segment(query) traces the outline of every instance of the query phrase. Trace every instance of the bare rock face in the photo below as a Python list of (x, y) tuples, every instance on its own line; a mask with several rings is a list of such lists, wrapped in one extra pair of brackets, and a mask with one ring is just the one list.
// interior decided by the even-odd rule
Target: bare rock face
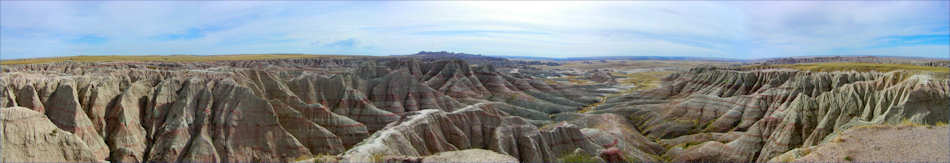
[(76, 90), (70, 82), (64, 82), (59, 84), (56, 90), (45, 103), (48, 108), (46, 114), (56, 126), (81, 138), (85, 143), (89, 147), (97, 160), (103, 160), (108, 156), (109, 152), (108, 147), (98, 133), (95, 126), (87, 116), (82, 108), (78, 100)]
[(950, 156), (946, 155), (950, 150), (947, 139), (950, 128), (929, 126), (879, 126), (865, 126), (849, 129), (834, 137), (831, 141), (816, 146), (795, 149), (773, 158), (768, 162), (843, 162), (847, 161), (860, 162), (945, 162), (950, 161)]
[(217, 81), (214, 86), (213, 95), (214, 103), (211, 121), (208, 125), (213, 126), (214, 130), (207, 130), (214, 139), (214, 144), (218, 154), (224, 162), (286, 162), (310, 154), (308, 149), (304, 146), (280, 125), (276, 113), (271, 105), (265, 100), (253, 94), (250, 88), (240, 86), (230, 80)]
[(600, 150), (598, 145), (591, 143), (580, 131), (576, 126), (567, 124), (546, 130), (541, 130), (518, 117), (507, 116), (502, 112), (492, 109), (490, 104), (480, 103), (450, 113), (432, 109), (413, 112), (405, 118), (389, 125), (360, 144), (344, 153), (342, 157), (344, 162), (366, 162), (373, 161), (373, 155), (420, 156), (430, 155), (441, 152), (475, 148), (486, 149), (513, 156), (524, 162), (548, 162), (555, 161), (558, 156), (572, 152), (574, 149), (581, 148), (591, 152)]
[(493, 66), (487, 65), (474, 70), (477, 77), (487, 88), (492, 95), (489, 100), (504, 102), (512, 105), (545, 113), (551, 113), (570, 112), (575, 111), (584, 106), (584, 103), (592, 103), (596, 101), (589, 97), (583, 97), (579, 93), (584, 91), (573, 89), (565, 89), (555, 85), (550, 85), (540, 80), (523, 78), (518, 78), (498, 72)]
[(302, 113), (280, 101), (273, 101), (270, 103), (274, 104), (276, 110), (282, 126), (310, 150), (313, 154), (334, 154), (343, 152), (344, 147), (342, 139), (329, 130), (305, 117)]
[(393, 113), (376, 107), (366, 96), (360, 89), (362, 85), (358, 79), (354, 79), (351, 75), (336, 75), (330, 78), (326, 78), (315, 76), (308, 76), (294, 79), (293, 84), (290, 88), (302, 93), (305, 102), (321, 102), (332, 111), (337, 114), (353, 119), (364, 125), (370, 131), (375, 131), (380, 129), (389, 123), (398, 120), (399, 116)]
[[(79, 90), (79, 100), (85, 112), (92, 122), (96, 129), (99, 135), (105, 136), (108, 132), (105, 132), (106, 125), (106, 120), (105, 116), (108, 108), (113, 105), (113, 100), (122, 92), (119, 92), (119, 82), (114, 78), (103, 78), (99, 79), (89, 80), (88, 83)], [(86, 80), (78, 80), (81, 81), (88, 81)]]
[(10, 107), (0, 109), (0, 117), (2, 117), (3, 129), (2, 141), (3, 145), (2, 156), (3, 162), (88, 162), (100, 160), (94, 154), (94, 149), (88, 147), (84, 141), (76, 135), (60, 129), (55, 125), (41, 113), (26, 108), (18, 107)]
[(601, 83), (616, 83), (616, 82), (615, 78), (611, 75), (609, 71), (598, 70), (594, 70), (589, 72), (588, 71), (585, 75), (589, 80)]
[(668, 84), (656, 89), (624, 96), (600, 106), (599, 110), (628, 114), (633, 121), (647, 136), (668, 139), (660, 142), (686, 144), (669, 150), (664, 154), (676, 161), (764, 162), (773, 157), (795, 148), (813, 146), (827, 141), (829, 137), (853, 126), (869, 124), (893, 124), (905, 119), (919, 123), (930, 124), (947, 121), (947, 112), (950, 84), (945, 80), (932, 80), (927, 77), (900, 72), (883, 73), (867, 72), (808, 72), (779, 70), (749, 71), (709, 68), (697, 68), (687, 72), (675, 74), (665, 79)]
[[(616, 156), (624, 156), (634, 160), (626, 160), (629, 161), (634, 161), (657, 162), (662, 161), (652, 156), (663, 154), (664, 148), (650, 139), (644, 136), (625, 118), (615, 114), (607, 113), (605, 114), (584, 115), (578, 118), (564, 122), (576, 125), (583, 128), (581, 132), (596, 144), (603, 145), (609, 145), (614, 148), (611, 155)], [(609, 161), (609, 159), (605, 158), (604, 159)]]
[[(155, 132), (154, 142), (148, 150), (148, 160), (158, 162), (175, 162), (186, 161), (178, 159), (183, 157), (184, 153), (190, 153), (184, 148), (202, 144), (189, 144), (191, 143), (202, 143), (202, 138), (208, 138), (210, 134), (206, 133), (210, 122), (212, 97), (210, 91), (200, 84), (206, 82), (194, 79), (186, 81), (179, 92), (179, 99), (175, 101), (167, 111), (165, 118)], [(212, 154), (216, 154), (213, 148), (209, 149)], [(192, 160), (195, 161), (213, 161), (211, 160)]]
[[(16, 96), (13, 92), (13, 90), (7, 87), (4, 87), (0, 88), (0, 107), (8, 107), (17, 106), (16, 101)], [(5, 85), (6, 85), (6, 82), (0, 82), (0, 84)]]
[(139, 162), (144, 161), (144, 155), (146, 148), (146, 137), (146, 133), (141, 123), (140, 115), (150, 89), (146, 83), (141, 82), (134, 83), (117, 97), (117, 101), (113, 108), (109, 109), (106, 115), (107, 125), (106, 133), (110, 133), (105, 138), (106, 142), (111, 150), (110, 160), (118, 162)]
[(19, 106), (27, 108), (41, 113), (45, 113), (45, 109), (46, 110), (35, 89), (32, 85), (26, 85), (22, 87), (17, 91), (16, 90), (17, 101), (16, 101)]
[(492, 151), (481, 149), (467, 149), (463, 150), (437, 153), (433, 155), (424, 157), (422, 160), (423, 163), (516, 163), (520, 161), (511, 156), (497, 153)]
[[(488, 149), (526, 161), (540, 162), (553, 161), (559, 156), (579, 149), (593, 155), (600, 151), (600, 144), (593, 143), (578, 126), (566, 123), (539, 131), (537, 125), (552, 123), (546, 113), (574, 111), (590, 100), (568, 87), (547, 84), (539, 80), (500, 73), (489, 66), (476, 71), (463, 61), (456, 60), (425, 63), (411, 60), (404, 62), (388, 60), (371, 61), (295, 59), (291, 60), (197, 63), (67, 63), (12, 66), (4, 70), (13, 72), (0, 74), (0, 98), (3, 106), (21, 106), (48, 116), (53, 125), (81, 140), (93, 161), (138, 162), (288, 162), (323, 155), (342, 154), (346, 148), (369, 148), (358, 144), (372, 134), (385, 131), (402, 133), (414, 142), (394, 143), (413, 147), (393, 153), (405, 156), (419, 156), (465, 149)], [(358, 69), (330, 67), (364, 65)], [(492, 83), (499, 88), (487, 89), (484, 83)], [(426, 123), (406, 122), (421, 117)], [(442, 134), (441, 139), (422, 139)], [(485, 103), (472, 106), (466, 110), (466, 104)], [(404, 128), (421, 131), (412, 132)]]
[(463, 106), (460, 102), (450, 97), (446, 96), (440, 92), (429, 87), (418, 81), (406, 70), (402, 70), (392, 72), (370, 83), (369, 90), (367, 90), (369, 98), (377, 107), (393, 113), (400, 114), (407, 112), (428, 109), (435, 109), (447, 111), (451, 111), (455, 109)]
[(489, 92), (482, 83), (478, 79), (470, 67), (466, 62), (459, 60), (449, 60), (445, 61), (439, 61), (422, 66), (424, 82), (430, 87), (439, 91), (449, 96), (457, 98), (478, 97), (482, 97)]

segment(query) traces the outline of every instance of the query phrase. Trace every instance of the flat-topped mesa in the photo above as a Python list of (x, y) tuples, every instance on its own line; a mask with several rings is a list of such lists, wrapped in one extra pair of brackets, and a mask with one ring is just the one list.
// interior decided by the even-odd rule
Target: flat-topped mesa
[(493, 103), (480, 103), (463, 108), (450, 113), (432, 109), (412, 112), (403, 119), (394, 123), (389, 124), (385, 129), (374, 134), (369, 138), (346, 152), (341, 156), (344, 162), (372, 162), (375, 155), (425, 156), (440, 152), (474, 148), (488, 149), (515, 157), (522, 162), (553, 162), (560, 156), (568, 154), (579, 148), (591, 155), (595, 155), (602, 148), (598, 145), (593, 143), (584, 136), (578, 127), (567, 124), (544, 130), (540, 130), (519, 117), (508, 116), (503, 112), (493, 109)]
[(924, 75), (913, 75), (902, 72), (879, 73), (873, 72), (811, 72), (780, 70), (770, 71), (743, 71), (709, 68), (697, 68), (687, 72), (674, 74), (665, 79), (668, 84), (656, 89), (635, 93), (609, 102), (597, 110), (610, 110), (645, 116), (631, 116), (635, 124), (651, 137), (672, 138), (695, 134), (718, 133), (736, 133), (742, 136), (715, 141), (706, 137), (691, 137), (696, 139), (685, 143), (700, 144), (692, 147), (673, 147), (666, 155), (676, 161), (726, 161), (731, 162), (764, 161), (794, 148), (811, 146), (824, 141), (830, 136), (851, 126), (866, 124), (895, 123), (904, 119), (929, 124), (947, 121), (949, 103), (945, 99), (950, 98), (948, 80), (934, 80)]

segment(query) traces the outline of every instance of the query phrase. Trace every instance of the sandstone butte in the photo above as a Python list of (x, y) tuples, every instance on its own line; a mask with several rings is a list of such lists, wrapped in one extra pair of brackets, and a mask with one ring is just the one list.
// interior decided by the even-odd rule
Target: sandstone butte
[[(473, 65), (461, 60), (427, 60), (384, 58), (322, 58), (178, 63), (147, 62), (59, 63), (4, 66), (0, 75), (0, 105), (2, 113), (2, 161), (7, 162), (313, 162), (572, 162), (577, 157), (592, 161), (659, 162), (744, 162), (829, 161), (892, 161), (915, 158), (887, 158), (860, 148), (910, 151), (938, 147), (871, 143), (901, 135), (920, 136), (922, 140), (944, 139), (946, 127), (900, 129), (867, 127), (910, 122), (926, 126), (947, 123), (950, 110), (950, 81), (907, 72), (816, 72), (789, 70), (755, 70), (738, 67), (697, 67), (665, 77), (658, 88), (624, 94), (599, 103), (604, 92), (597, 89), (598, 85), (583, 86), (546, 82), (541, 78), (504, 72), (490, 64)], [(610, 73), (597, 71), (588, 77), (604, 85), (617, 84)], [(578, 110), (595, 103), (591, 111), (581, 114)], [(946, 157), (936, 157), (930, 161), (947, 162)], [(926, 157), (928, 153), (917, 153), (914, 157)]]

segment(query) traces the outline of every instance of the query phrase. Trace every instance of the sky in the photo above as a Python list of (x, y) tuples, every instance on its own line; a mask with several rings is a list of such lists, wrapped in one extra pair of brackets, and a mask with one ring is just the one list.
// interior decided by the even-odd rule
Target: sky
[(608, 56), (688, 56), (748, 59), (800, 56), (856, 55), (907, 56), (950, 58), (950, 1), (874, 1), (868, 2), (768, 1), (764, 2), (714, 1), (663, 2), (659, 1), (555, 1), (551, 2), (465, 1), (301, 1), (279, 2), (229, 1), (107, 1), (103, 2), (1, 1), (0, 6), (0, 59), (87, 55), (155, 55), (188, 54), (199, 55), (285, 53), (370, 55), (401, 55), (424, 51), (445, 51), (502, 56), (571, 57)]

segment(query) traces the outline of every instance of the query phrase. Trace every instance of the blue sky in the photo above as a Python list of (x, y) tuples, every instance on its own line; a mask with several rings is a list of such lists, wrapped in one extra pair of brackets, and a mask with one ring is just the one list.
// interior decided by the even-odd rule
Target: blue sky
[(561, 57), (612, 56), (692, 56), (750, 59), (795, 56), (834, 55), (867, 55), (914, 56), (948, 58), (950, 52), (950, 1), (799, 2), (785, 1), (753, 2), (701, 2), (619, 1), (597, 2), (556, 1), (552, 2), (458, 2), (415, 1), (401, 2), (341, 2), (319, 1), (270, 2), (230, 1), (198, 2), (194, 1), (162, 2), (109, 1), (105, 2), (1, 1), (0, 6), (0, 59), (82, 55), (225, 54), (276, 53), (385, 55), (409, 54), (421, 51), (448, 51), (495, 55)]

